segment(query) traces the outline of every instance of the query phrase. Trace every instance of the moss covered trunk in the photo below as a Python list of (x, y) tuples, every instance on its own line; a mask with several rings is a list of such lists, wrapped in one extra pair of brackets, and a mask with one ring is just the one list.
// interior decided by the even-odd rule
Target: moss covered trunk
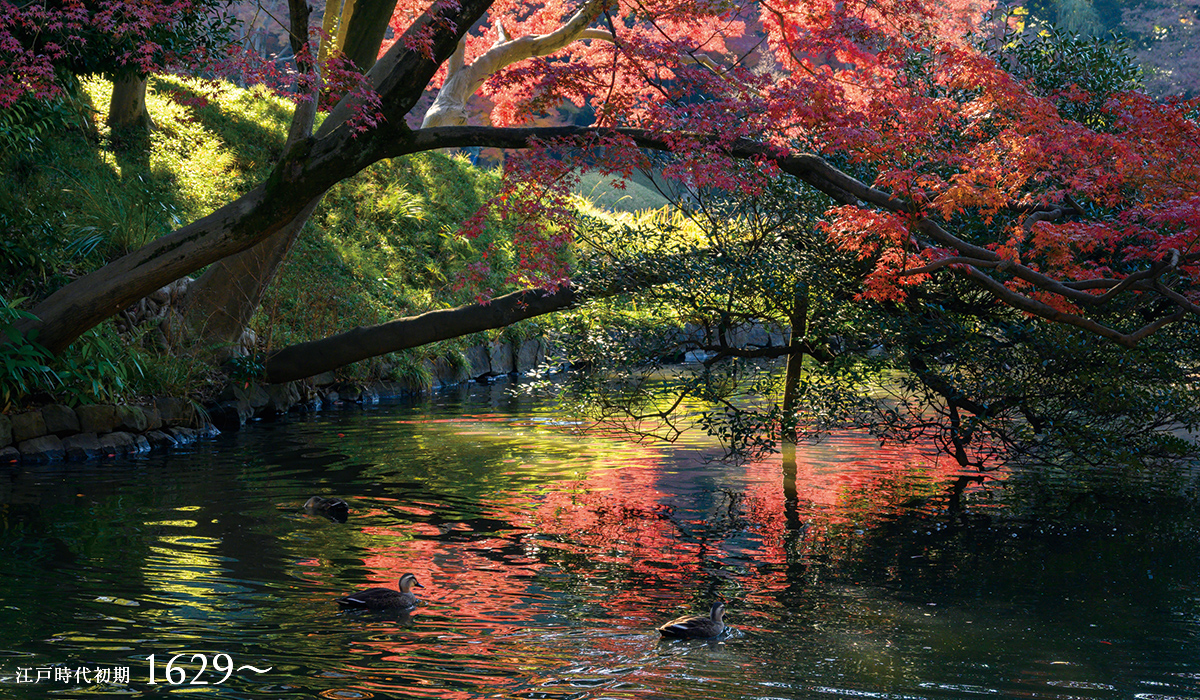
[(149, 77), (131, 74), (114, 79), (106, 124), (113, 130), (151, 130), (153, 124), (146, 106), (146, 94)]

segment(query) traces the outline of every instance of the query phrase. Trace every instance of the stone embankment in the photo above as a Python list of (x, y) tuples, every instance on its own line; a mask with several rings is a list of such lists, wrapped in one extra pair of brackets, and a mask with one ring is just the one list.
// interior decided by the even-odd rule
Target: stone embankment
[[(18, 414), (0, 416), (0, 463), (40, 464), (108, 458), (166, 450), (229, 431), (236, 431), (252, 420), (274, 420), (293, 412), (304, 412), (375, 403), (382, 397), (408, 396), (469, 381), (488, 383), (505, 376), (521, 376), (539, 368), (546, 359), (545, 343), (539, 338), (516, 344), (497, 341), (468, 348), (463, 359), (454, 363), (444, 359), (427, 362), (418, 377), (363, 386), (338, 381), (332, 372), (296, 382), (270, 385), (245, 381), (227, 386), (215, 402), (202, 406), (177, 398), (157, 398), (140, 405), (48, 406)], [(743, 324), (727, 332), (727, 342), (732, 346), (779, 347), (787, 341), (784, 329), (756, 324)], [(697, 326), (681, 329), (678, 344), (684, 350), (668, 361), (687, 363), (703, 361), (713, 355), (707, 333)]]
[(20, 462), (38, 464), (67, 460), (78, 461), (143, 453), (192, 442), (201, 436), (214, 434), (213, 428), (202, 420), (201, 414), (191, 402), (174, 398), (160, 398), (145, 406), (86, 405), (73, 408), (62, 405), (50, 405), (31, 411), (10, 415), (0, 415), (0, 463)]
[(250, 420), (274, 420), (287, 414), (378, 402), (381, 396), (403, 396), (471, 381), (489, 383), (499, 376), (523, 374), (535, 369), (546, 358), (541, 340), (529, 340), (516, 346), (499, 341), (471, 348), (466, 354), (466, 363), (457, 365), (441, 360), (427, 364), (424, 379), (381, 383), (365, 387), (337, 381), (332, 372), (302, 381), (271, 385), (248, 382), (228, 386), (215, 402), (203, 407), (179, 398), (155, 398), (142, 405), (87, 405), (74, 408), (57, 404), (11, 415), (0, 415), (0, 464), (41, 464), (111, 458), (167, 450), (227, 431), (238, 430)]

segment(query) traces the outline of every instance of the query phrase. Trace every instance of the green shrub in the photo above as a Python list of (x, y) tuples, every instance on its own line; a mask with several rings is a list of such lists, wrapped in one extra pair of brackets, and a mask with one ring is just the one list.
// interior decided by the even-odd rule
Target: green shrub
[(10, 303), (0, 296), (0, 411), (6, 411), (13, 407), (24, 397), (31, 394), (52, 391), (61, 385), (61, 379), (49, 365), (52, 355), (33, 339), (24, 337), (14, 326), (21, 319), (35, 318), (30, 314), (15, 307), (25, 300), (17, 299)]

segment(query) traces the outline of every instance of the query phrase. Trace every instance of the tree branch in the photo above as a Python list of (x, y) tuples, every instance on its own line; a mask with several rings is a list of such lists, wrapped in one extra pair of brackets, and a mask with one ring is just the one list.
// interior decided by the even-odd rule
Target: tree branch
[[(317, 135), (290, 148), (265, 183), (217, 211), (61, 288), (32, 310), (42, 320), (17, 324), (22, 334), (40, 328), (39, 342), (58, 353), (81, 333), (167, 283), (257, 243), (277, 231), (331, 185), (382, 159), (442, 148), (475, 146), (522, 149), (544, 140), (619, 135), (648, 150), (671, 151), (668, 134), (642, 129), (617, 129), (569, 126), (540, 128), (442, 127), (412, 131), (403, 125), (403, 110), (415, 104), (421, 90), (438, 66), (456, 50), (458, 37), (445, 33), (432, 58), (420, 52), (401, 50), (402, 40), (368, 74), (379, 90), (390, 120), (359, 141), (346, 123), (352, 109), (343, 101), (328, 118)], [(1184, 311), (1125, 334), (1079, 315), (1062, 312), (1013, 290), (980, 270), (984, 267), (1007, 271), (1037, 288), (1081, 305), (1095, 306), (1128, 289), (1142, 289), (1179, 263), (1177, 252), (1160, 266), (1134, 274), (1134, 282), (1117, 282), (1107, 294), (1096, 295), (1002, 258), (996, 253), (958, 238), (927, 217), (915, 220), (916, 232), (974, 262), (954, 269), (1005, 303), (1048, 320), (1070, 324), (1127, 346), (1175, 320), (1200, 313), (1200, 307), (1156, 281), (1154, 291)], [(911, 216), (917, 213), (914, 205), (845, 174), (815, 154), (783, 152), (769, 145), (745, 139), (725, 142), (716, 134), (695, 135), (718, 145), (731, 158), (773, 161), (780, 169), (844, 204), (874, 207)], [(461, 0), (465, 12), (482, 13), (491, 0)], [(456, 26), (470, 26), (469, 17), (457, 16)]]
[(671, 265), (661, 265), (649, 271), (635, 264), (626, 269), (604, 270), (583, 281), (551, 292), (543, 289), (520, 290), (480, 303), (469, 304), (450, 309), (437, 310), (368, 327), (357, 327), (349, 331), (319, 340), (293, 345), (273, 353), (265, 363), (266, 381), (277, 383), (308, 377), (358, 361), (390, 352), (424, 345), (481, 331), (505, 327), (519, 321), (570, 308), (589, 300), (609, 297), (669, 281), (673, 275)]
[[(613, 38), (608, 32), (597, 29), (588, 30), (588, 25), (598, 17), (610, 0), (590, 0), (559, 28), (549, 34), (521, 36), (515, 39), (509, 39), (500, 22), (496, 21), (498, 40), (492, 47), (468, 66), (452, 65), (442, 86), (422, 122), (422, 128), (466, 125), (468, 120), (466, 105), (470, 98), (490, 76), (510, 65), (532, 57), (549, 55), (578, 40), (591, 39), (602, 39), (612, 42)], [(460, 51), (465, 52), (465, 44), (460, 42)]]

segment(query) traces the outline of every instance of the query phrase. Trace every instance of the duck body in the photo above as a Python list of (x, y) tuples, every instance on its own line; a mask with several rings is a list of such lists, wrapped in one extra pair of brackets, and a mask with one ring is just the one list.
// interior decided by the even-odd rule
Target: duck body
[(672, 620), (656, 628), (663, 637), (678, 638), (704, 639), (717, 637), (724, 633), (725, 626), (722, 620), (725, 604), (720, 601), (714, 601), (708, 616), (698, 615), (683, 616)]
[(399, 579), (398, 590), (380, 587), (376, 587), (365, 589), (335, 600), (340, 607), (347, 609), (358, 609), (377, 610), (416, 607), (418, 600), (411, 588), (424, 588), (412, 573), (406, 573)]
[(325, 498), (318, 496), (313, 496), (304, 504), (304, 508), (307, 512), (321, 514), (340, 522), (346, 522), (349, 510), (347, 505), (343, 500), (336, 498)]

